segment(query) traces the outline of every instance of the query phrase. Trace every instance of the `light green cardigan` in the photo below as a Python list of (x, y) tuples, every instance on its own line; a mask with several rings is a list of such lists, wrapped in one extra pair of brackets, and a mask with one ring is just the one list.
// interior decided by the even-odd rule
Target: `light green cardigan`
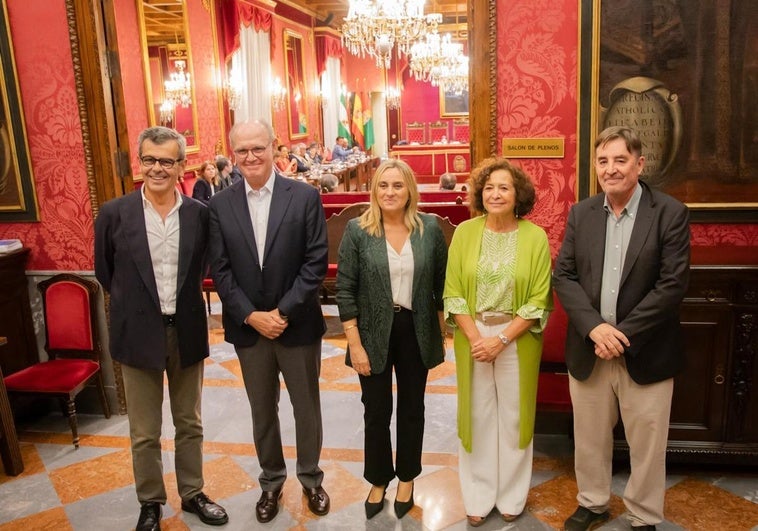
[[(515, 279), (512, 314), (525, 304), (530, 304), (545, 310), (552, 310), (551, 271), (551, 260), (548, 239), (543, 229), (527, 220), (519, 220), (518, 227)], [(480, 216), (461, 223), (456, 229), (449, 250), (445, 287), (443, 298), (462, 298), (466, 300), (472, 318), (475, 318), (477, 295), (477, 282), (476, 273), (486, 216)], [(519, 446), (524, 449), (533, 437), (536, 409), (537, 384), (542, 346), (542, 335), (528, 331), (517, 339), (519, 363), (520, 408), (520, 423)], [(458, 434), (465, 450), (471, 452), (471, 391), (473, 360), (470, 354), (470, 345), (465, 335), (460, 329), (456, 329), (454, 339), (457, 376), (458, 402)]]

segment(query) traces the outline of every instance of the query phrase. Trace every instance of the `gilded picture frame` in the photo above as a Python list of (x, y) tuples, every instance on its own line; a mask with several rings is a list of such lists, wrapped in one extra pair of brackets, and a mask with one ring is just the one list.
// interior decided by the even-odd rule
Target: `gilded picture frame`
[(641, 178), (657, 188), (681, 200), (689, 206), (692, 220), (703, 222), (758, 222), (758, 123), (754, 102), (758, 97), (758, 64), (750, 50), (758, 38), (758, 6), (748, 0), (733, 0), (731, 9), (718, 9), (718, 0), (694, 0), (685, 4), (679, 0), (641, 0), (630, 13), (627, 0), (582, 0), (581, 11), (579, 141), (577, 194), (580, 199), (597, 193), (599, 189), (592, 165), (594, 141), (598, 132), (609, 125), (627, 125), (636, 128), (642, 137), (646, 166)]
[(440, 117), (465, 117), (469, 116), (469, 90), (462, 91), (459, 95), (451, 91), (445, 91), (440, 87), (439, 91), (440, 99)]
[(16, 69), (13, 44), (10, 33), (6, 3), (4, 1), (0, 14), (0, 67), (2, 74), (0, 81), (0, 222), (39, 221), (39, 211), (36, 197), (33, 174), (29, 154), (23, 108)]

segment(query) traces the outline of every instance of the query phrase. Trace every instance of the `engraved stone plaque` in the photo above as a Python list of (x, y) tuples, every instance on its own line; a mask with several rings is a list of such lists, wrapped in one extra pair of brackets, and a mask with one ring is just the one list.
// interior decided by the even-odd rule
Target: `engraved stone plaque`
[(633, 77), (620, 82), (611, 91), (609, 99), (610, 103), (604, 114), (603, 128), (613, 126), (627, 126), (637, 131), (642, 143), (642, 153), (645, 158), (645, 167), (641, 177), (652, 186), (663, 184), (679, 149), (682, 137), (682, 125), (681, 109), (677, 96), (664, 87), (662, 82), (647, 77)]

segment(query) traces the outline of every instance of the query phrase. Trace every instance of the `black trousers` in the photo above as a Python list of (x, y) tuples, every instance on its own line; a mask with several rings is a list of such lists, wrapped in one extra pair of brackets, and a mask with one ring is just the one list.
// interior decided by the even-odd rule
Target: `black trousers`
[[(362, 391), (362, 401), (364, 405), (365, 441), (365, 459), (364, 478), (374, 485), (387, 485), (396, 475), (400, 481), (410, 481), (420, 474), (424, 424), (424, 399), (428, 370), (423, 364), (415, 334), (412, 313), (409, 309), (395, 313), (390, 339), (387, 365), (382, 373), (359, 377)], [(393, 367), (397, 383), (396, 444), (396, 468), (393, 462), (390, 423), (393, 409), (392, 378)]]

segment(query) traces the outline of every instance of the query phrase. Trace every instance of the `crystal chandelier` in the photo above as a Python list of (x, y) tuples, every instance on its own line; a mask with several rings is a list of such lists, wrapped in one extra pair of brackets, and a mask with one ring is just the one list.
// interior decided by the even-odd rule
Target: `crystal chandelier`
[(386, 107), (390, 110), (397, 110), (400, 106), (400, 99), (401, 95), (399, 90), (394, 87), (388, 87), (385, 94), (385, 99)]
[(432, 14), (424, 15), (423, 10), (424, 0), (350, 0), (349, 12), (342, 26), (342, 43), (354, 55), (375, 57), (377, 68), (389, 68), (393, 48), (396, 47), (398, 56), (409, 53), (412, 44), (425, 36), (428, 32), (434, 32), (442, 19), (441, 14)]
[(435, 32), (426, 35), (424, 40), (418, 41), (412, 45), (410, 52), (411, 57), (409, 67), (414, 78), (420, 81), (435, 82), (434, 77), (457, 67), (463, 56), (463, 44), (453, 42), (450, 33), (442, 36)]
[(186, 64), (185, 60), (178, 60), (173, 63), (176, 71), (171, 73), (169, 80), (164, 82), (166, 98), (172, 102), (174, 106), (180, 105), (186, 108), (192, 103), (191, 98), (191, 89), (190, 74), (185, 72)]
[(444, 92), (459, 95), (469, 90), (469, 57), (461, 55), (455, 65), (449, 68), (443, 68), (433, 69), (431, 76), (431, 82), (433, 86), (439, 86)]
[(162, 126), (169, 126), (174, 119), (174, 114), (175, 106), (171, 100), (166, 100), (162, 102), (159, 108), (160, 115), (159, 116), (160, 122)]

